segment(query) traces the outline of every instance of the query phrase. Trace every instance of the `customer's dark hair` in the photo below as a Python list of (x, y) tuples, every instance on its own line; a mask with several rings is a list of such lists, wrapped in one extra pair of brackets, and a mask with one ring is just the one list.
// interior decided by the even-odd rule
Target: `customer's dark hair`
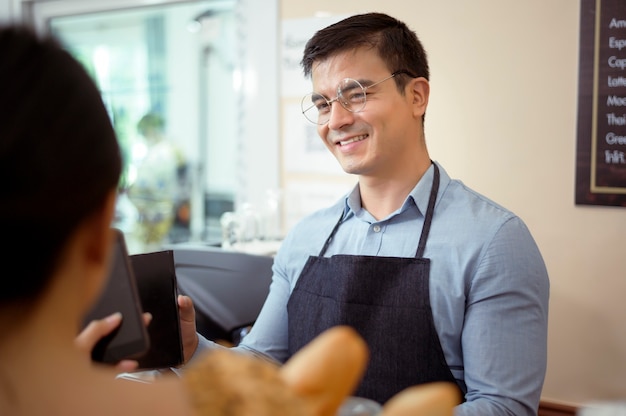
[[(338, 22), (318, 31), (306, 44), (301, 64), (306, 77), (310, 77), (314, 62), (322, 60), (339, 53), (361, 47), (368, 47), (375, 48), (379, 56), (385, 61), (390, 72), (401, 70), (410, 71), (414, 76), (429, 79), (429, 71), (427, 55), (415, 32), (409, 29), (406, 24), (390, 16), (380, 13), (366, 13), (352, 16)], [(404, 86), (404, 77), (395, 77), (398, 87)]]
[(30, 299), (42, 292), (56, 267), (58, 259), (70, 236), (81, 222), (102, 207), (107, 195), (117, 187), (121, 171), (121, 157), (115, 134), (97, 87), (82, 66), (52, 38), (39, 37), (34, 31), (23, 27), (0, 27), (0, 176), (2, 183), (0, 191), (0, 234), (4, 244), (0, 256), (2, 288), (0, 292), (0, 305), (10, 302)]

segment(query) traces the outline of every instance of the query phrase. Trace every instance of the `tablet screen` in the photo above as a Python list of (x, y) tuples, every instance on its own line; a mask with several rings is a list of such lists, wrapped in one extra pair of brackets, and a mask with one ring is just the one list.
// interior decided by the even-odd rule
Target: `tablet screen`
[(130, 257), (133, 269), (136, 277), (143, 310), (152, 314), (152, 319), (148, 328), (150, 339), (150, 347), (147, 353), (139, 358), (139, 369), (146, 369), (174, 367), (181, 365), (184, 361), (177, 299), (178, 291), (174, 260), (172, 251), (160, 251), (148, 253), (131, 255)]

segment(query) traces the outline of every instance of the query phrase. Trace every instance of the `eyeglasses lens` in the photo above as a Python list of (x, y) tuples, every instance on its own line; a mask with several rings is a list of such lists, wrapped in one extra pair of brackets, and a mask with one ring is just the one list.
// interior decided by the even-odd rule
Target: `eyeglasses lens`
[(330, 104), (323, 95), (315, 93), (310, 93), (303, 97), (301, 105), (303, 115), (311, 122), (315, 124), (324, 124), (328, 121), (330, 112)]
[(337, 90), (338, 92), (337, 97), (329, 101), (323, 95), (316, 93), (311, 93), (303, 97), (301, 105), (303, 114), (310, 122), (320, 125), (324, 125), (329, 121), (332, 107), (332, 102), (337, 101), (347, 110), (351, 112), (357, 112), (362, 111), (365, 106), (366, 100), (366, 92), (362, 85), (356, 80), (347, 78), (340, 83)]

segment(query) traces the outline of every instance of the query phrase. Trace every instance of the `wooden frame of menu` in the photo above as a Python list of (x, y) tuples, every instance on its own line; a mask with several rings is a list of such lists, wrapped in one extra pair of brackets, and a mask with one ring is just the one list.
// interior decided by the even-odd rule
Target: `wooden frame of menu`
[(580, 29), (579, 82), (578, 120), (576, 174), (576, 204), (589, 205), (626, 206), (626, 4), (621, 0), (581, 0)]

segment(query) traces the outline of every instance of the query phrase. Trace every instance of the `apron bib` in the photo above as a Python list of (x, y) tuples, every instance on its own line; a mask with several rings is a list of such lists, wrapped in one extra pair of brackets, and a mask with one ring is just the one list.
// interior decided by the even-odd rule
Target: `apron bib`
[(341, 218), (334, 228), (318, 256), (309, 256), (288, 302), (288, 353), (292, 355), (326, 329), (338, 325), (348, 325), (356, 329), (365, 340), (370, 350), (370, 362), (355, 396), (370, 398), (382, 404), (403, 389), (414, 385), (436, 381), (456, 382), (446, 362), (434, 324), (430, 305), (429, 288), (430, 261), (423, 256), (432, 218), (439, 182), (439, 171), (437, 165), (433, 163), (435, 171), (426, 215), (415, 258), (342, 255), (323, 256), (341, 222)]

